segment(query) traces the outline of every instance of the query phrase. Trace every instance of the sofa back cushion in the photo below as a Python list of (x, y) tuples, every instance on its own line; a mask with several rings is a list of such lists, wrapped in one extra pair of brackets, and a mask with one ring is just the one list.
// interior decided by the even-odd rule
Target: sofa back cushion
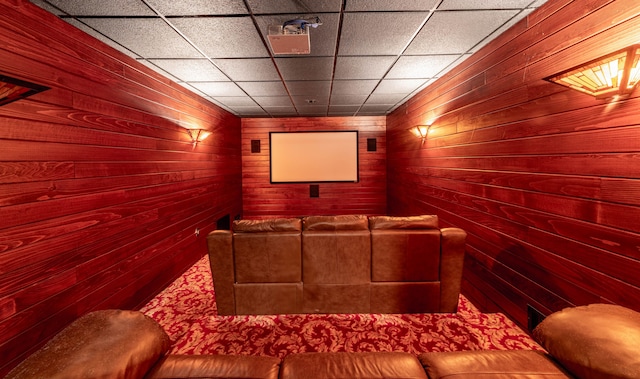
[(591, 305), (568, 308), (550, 315), (534, 329), (533, 336), (561, 365), (577, 377), (583, 379), (623, 379), (640, 378), (640, 313), (620, 306), (608, 304), (591, 304)]
[(243, 219), (234, 221), (232, 228), (235, 233), (249, 233), (272, 232), (300, 232), (302, 227), (302, 222), (300, 218), (274, 218), (276, 219), (256, 220), (249, 220)]
[(421, 215), (419, 216), (373, 216), (369, 217), (370, 230), (381, 229), (439, 229), (438, 222), (438, 215)]
[(441, 242), (441, 234), (439, 229), (437, 216), (431, 215), (423, 216), (398, 217), (388, 216), (373, 216), (369, 218), (369, 222), (371, 230), (372, 252), (372, 282), (416, 282), (439, 281)]
[(301, 220), (297, 218), (278, 218), (280, 219), (257, 220), (236, 220), (233, 224), (234, 235), (233, 240), (235, 267), (235, 279), (237, 283), (293, 283), (302, 281), (301, 228)]
[(370, 282), (371, 268), (371, 243), (367, 217), (360, 215), (341, 215), (337, 216), (310, 216), (304, 218), (303, 223), (302, 243), (303, 249), (303, 278), (305, 284), (361, 284)]
[(356, 230), (369, 230), (368, 219), (366, 215), (339, 215), (335, 216), (308, 216), (303, 218), (303, 229), (306, 231), (333, 231)]
[(85, 314), (55, 336), (44, 346), (11, 371), (6, 378), (17, 379), (22, 378), (75, 379), (110, 378), (143, 378), (147, 372), (168, 349), (170, 345), (170, 340), (162, 328), (152, 319), (139, 312), (120, 310), (104, 310)]

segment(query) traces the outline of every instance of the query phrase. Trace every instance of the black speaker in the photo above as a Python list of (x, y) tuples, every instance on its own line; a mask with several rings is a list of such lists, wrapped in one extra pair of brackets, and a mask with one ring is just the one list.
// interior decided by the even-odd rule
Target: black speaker
[(310, 197), (313, 198), (318, 198), (319, 196), (319, 185), (315, 184), (311, 184), (310, 187)]
[(367, 141), (367, 151), (372, 152), (378, 151), (377, 150), (377, 142), (376, 138), (368, 138)]
[(251, 153), (260, 153), (261, 150), (260, 145), (260, 140), (251, 140)]

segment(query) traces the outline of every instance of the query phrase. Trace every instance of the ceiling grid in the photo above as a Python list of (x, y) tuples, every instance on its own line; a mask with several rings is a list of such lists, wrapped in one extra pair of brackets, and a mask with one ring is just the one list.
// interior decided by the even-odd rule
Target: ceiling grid
[[(232, 113), (242, 117), (343, 116), (387, 114), (541, 5), (545, 0), (194, 0), (185, 1), (165, 0), (30, 0), (35, 4), (56, 15)], [(319, 17), (323, 25), (309, 29), (311, 52), (306, 55), (273, 55), (267, 38), (268, 25), (279, 25), (289, 20)]]

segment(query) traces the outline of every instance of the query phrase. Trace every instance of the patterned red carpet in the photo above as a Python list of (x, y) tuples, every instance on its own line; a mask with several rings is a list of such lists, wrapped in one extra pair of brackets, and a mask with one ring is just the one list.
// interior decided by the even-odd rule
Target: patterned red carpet
[(483, 314), (461, 295), (458, 314), (374, 314), (304, 315), (232, 316), (217, 316), (216, 306), (208, 258), (205, 256), (160, 294), (143, 307), (142, 311), (159, 322), (170, 336), (173, 343), (172, 354), (238, 354), (275, 356), (281, 358), (290, 353), (320, 351), (403, 351), (414, 353), (433, 351), (528, 349), (541, 349), (534, 341), (511, 321), (500, 313)]

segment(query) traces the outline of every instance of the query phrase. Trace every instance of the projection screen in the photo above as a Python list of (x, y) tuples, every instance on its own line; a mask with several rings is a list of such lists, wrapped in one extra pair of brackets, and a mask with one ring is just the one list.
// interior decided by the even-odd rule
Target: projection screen
[(358, 167), (358, 131), (323, 131), (319, 132), (270, 132), (270, 177), (271, 183), (335, 182), (358, 182), (359, 178)]

